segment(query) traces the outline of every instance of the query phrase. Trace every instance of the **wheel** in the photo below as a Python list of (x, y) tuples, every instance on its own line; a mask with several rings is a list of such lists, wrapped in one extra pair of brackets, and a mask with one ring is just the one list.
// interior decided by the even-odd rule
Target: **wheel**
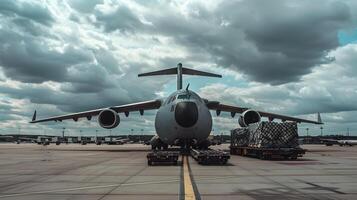
[(260, 158), (258, 159), (264, 160), (265, 158), (266, 157), (262, 154), (261, 153), (258, 157)]
[(291, 160), (297, 160), (297, 156), (293, 156), (292, 155)]

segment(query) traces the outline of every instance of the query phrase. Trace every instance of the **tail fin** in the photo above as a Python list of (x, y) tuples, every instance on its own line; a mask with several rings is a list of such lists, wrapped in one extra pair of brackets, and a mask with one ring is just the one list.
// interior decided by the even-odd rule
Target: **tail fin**
[(36, 121), (36, 113), (37, 113), (35, 109), (32, 119), (32, 121)]
[(177, 67), (175, 68), (166, 69), (157, 71), (140, 74), (138, 75), (139, 77), (146, 76), (165, 75), (177, 74), (177, 90), (183, 89), (182, 88), (182, 74), (193, 75), (204, 76), (213, 77), (217, 77), (221, 78), (222, 76), (217, 74), (206, 72), (195, 70), (187, 68), (183, 68), (181, 63), (178, 63)]

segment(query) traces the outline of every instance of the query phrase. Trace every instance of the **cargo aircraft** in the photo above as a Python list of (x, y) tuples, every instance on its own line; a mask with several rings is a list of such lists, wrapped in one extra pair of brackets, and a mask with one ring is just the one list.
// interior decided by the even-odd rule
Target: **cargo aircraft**
[(36, 109), (30, 123), (34, 123), (52, 121), (59, 121), (71, 119), (77, 121), (81, 118), (87, 118), (87, 120), (91, 120), (93, 116), (97, 116), (97, 120), (100, 126), (107, 129), (112, 129), (118, 126), (120, 122), (119, 114), (124, 114), (127, 118), (130, 112), (138, 111), (142, 116), (145, 110), (150, 110), (157, 109), (155, 124), (156, 134), (151, 140), (152, 148), (167, 149), (168, 145), (180, 146), (183, 148), (208, 148), (209, 144), (208, 138), (212, 129), (212, 118), (210, 110), (215, 111), (217, 116), (222, 112), (229, 112), (233, 119), (237, 113), (240, 114), (238, 118), (238, 123), (241, 127), (245, 127), (252, 123), (256, 123), (261, 121), (261, 117), (267, 117), (269, 121), (276, 119), (280, 119), (283, 121), (294, 121), (299, 123), (303, 122), (317, 124), (322, 124), (321, 120), (315, 121), (255, 110), (243, 107), (228, 105), (220, 102), (202, 98), (196, 93), (189, 89), (189, 84), (184, 90), (182, 87), (182, 74), (213, 77), (222, 77), (221, 75), (185, 68), (179, 63), (176, 67), (147, 73), (139, 74), (138, 77), (164, 75), (177, 75), (177, 90), (164, 99), (158, 99), (135, 103), (92, 110), (51, 117), (43, 119), (36, 119)]

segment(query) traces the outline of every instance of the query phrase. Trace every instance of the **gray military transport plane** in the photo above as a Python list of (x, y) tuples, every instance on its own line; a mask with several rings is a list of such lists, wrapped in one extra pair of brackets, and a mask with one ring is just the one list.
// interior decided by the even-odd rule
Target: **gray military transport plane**
[(179, 63), (177, 67), (163, 70), (140, 74), (139, 77), (145, 76), (168, 75), (177, 74), (177, 90), (165, 99), (159, 99), (124, 105), (110, 107), (58, 116), (36, 120), (36, 110), (30, 123), (53, 121), (60, 121), (70, 119), (76, 121), (80, 118), (86, 118), (90, 121), (93, 116), (98, 116), (98, 122), (100, 126), (107, 129), (111, 129), (117, 127), (120, 122), (119, 113), (124, 113), (127, 118), (130, 112), (139, 111), (142, 116), (146, 110), (158, 109), (155, 120), (155, 127), (157, 135), (152, 138), (151, 143), (153, 149), (158, 148), (166, 149), (170, 145), (180, 146), (186, 148), (190, 147), (199, 148), (207, 148), (209, 145), (208, 137), (212, 129), (212, 118), (210, 110), (215, 110), (218, 117), (222, 111), (229, 112), (233, 118), (239, 112), (238, 122), (240, 126), (245, 127), (252, 123), (260, 122), (262, 117), (266, 117), (271, 121), (274, 119), (280, 119), (283, 121), (294, 121), (299, 123), (303, 122), (317, 124), (322, 124), (320, 120), (314, 121), (276, 114), (261, 111), (257, 111), (249, 108), (227, 105), (220, 102), (201, 98), (198, 94), (188, 89), (189, 88), (182, 89), (182, 74), (215, 77), (222, 77), (221, 75), (185, 68)]

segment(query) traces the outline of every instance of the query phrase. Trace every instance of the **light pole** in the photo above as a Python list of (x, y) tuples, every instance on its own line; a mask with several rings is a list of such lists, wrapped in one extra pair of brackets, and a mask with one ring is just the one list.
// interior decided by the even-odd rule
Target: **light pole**
[(347, 128), (347, 136), (349, 136), (349, 128)]
[(62, 132), (62, 137), (64, 140), (65, 127), (61, 128), (63, 129)]
[(18, 127), (18, 134), (17, 139), (19, 144), (20, 141), (19, 136), (20, 138), (21, 127)]
[(321, 138), (323, 135), (323, 127), (322, 126), (320, 127), (321, 133)]
[(62, 130), (62, 139), (64, 143), (65, 141), (67, 145), (68, 144), (66, 140), (65, 139), (64, 135), (65, 131), (65, 127), (63, 127)]
[(139, 140), (140, 143), (142, 138), (143, 132), (145, 130), (141, 129), (141, 134)]

